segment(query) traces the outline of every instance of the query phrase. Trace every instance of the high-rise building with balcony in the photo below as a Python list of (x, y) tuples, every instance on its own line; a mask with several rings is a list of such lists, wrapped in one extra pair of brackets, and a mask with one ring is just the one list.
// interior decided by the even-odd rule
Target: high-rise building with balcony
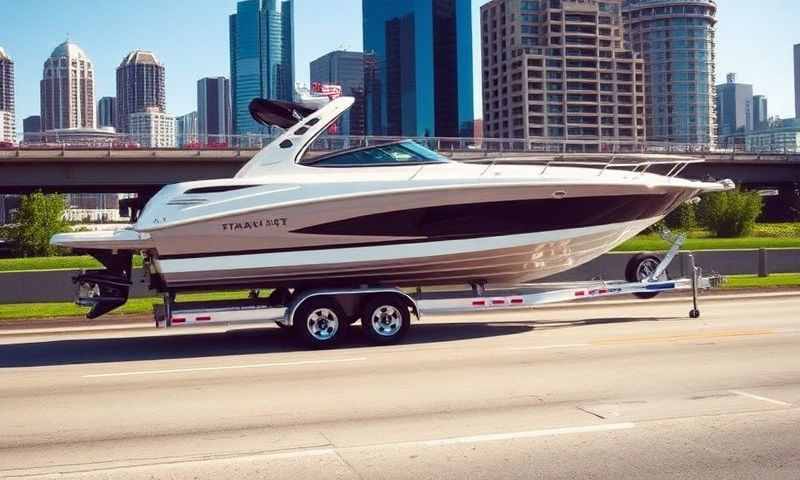
[(642, 60), (622, 44), (621, 0), (493, 0), (481, 8), (482, 77), (483, 89), (484, 130), (487, 138), (518, 138), (533, 141), (555, 141), (574, 151), (597, 151), (603, 145), (621, 143), (629, 147), (645, 139), (644, 74)]
[(222, 143), (226, 142), (225, 137), (232, 134), (232, 120), (231, 101), (230, 82), (226, 77), (201, 78), (197, 85), (197, 130), (202, 142)]
[(716, 2), (712, 0), (625, 0), (623, 11), (625, 23), (625, 37), (630, 43), (634, 51), (641, 54), (645, 63), (647, 130), (648, 141), (711, 145), (716, 143), (715, 86), (716, 80), (715, 59)]
[(362, 4), (364, 51), (374, 57), (366, 74), (370, 76), (367, 98), (367, 132), (374, 135), (434, 136), (446, 137), (471, 136), (474, 117), (473, 97), (471, 0), (406, 0), (402, 1), (364, 0)]
[(769, 118), (768, 105), (767, 97), (763, 95), (755, 95), (752, 101), (753, 109), (752, 107), (753, 115), (753, 130), (759, 130), (767, 127)]
[(238, 134), (259, 133), (263, 131), (262, 127), (250, 117), (248, 105), (253, 98), (261, 97), (270, 99), (293, 100), (294, 80), (293, 0), (244, 0), (237, 3), (237, 12), (229, 17), (231, 89), (234, 132)]
[(109, 127), (116, 128), (116, 97), (103, 97), (98, 101), (97, 115), (98, 127)]
[(1, 46), (0, 48), (0, 142), (14, 142), (16, 135), (15, 102), (14, 73), (14, 63)]
[(176, 137), (176, 122), (174, 116), (160, 111), (157, 107), (150, 107), (147, 111), (131, 113), (128, 120), (129, 132), (134, 141), (147, 148), (173, 148), (177, 146)]
[(77, 128), (95, 128), (95, 118), (94, 69), (91, 61), (83, 50), (76, 44), (68, 40), (56, 47), (49, 58), (44, 62), (43, 77), (40, 83), (41, 103), (41, 122), (43, 131), (60, 129)]
[(735, 137), (739, 137), (741, 143), (745, 133), (753, 130), (753, 85), (737, 83), (735, 73), (731, 73), (726, 76), (727, 82), (716, 86), (716, 108), (718, 124), (718, 143), (723, 146), (732, 146)]
[(116, 70), (117, 114), (116, 128), (121, 132), (131, 133), (128, 121), (132, 113), (146, 112), (155, 110), (162, 113), (166, 111), (165, 76), (165, 68), (159, 61), (155, 54), (149, 51), (135, 50), (126, 55)]
[(356, 102), (349, 112), (342, 117), (338, 132), (343, 135), (365, 135), (365, 123), (363, 103), (364, 99), (364, 53), (356, 52), (337, 50), (329, 53), (311, 62), (310, 67), (310, 81), (341, 86), (343, 95), (355, 97)]

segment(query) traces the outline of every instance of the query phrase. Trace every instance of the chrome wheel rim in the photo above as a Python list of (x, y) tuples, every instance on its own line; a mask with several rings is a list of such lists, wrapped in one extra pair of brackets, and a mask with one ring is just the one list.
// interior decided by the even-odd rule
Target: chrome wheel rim
[(326, 308), (319, 308), (312, 311), (309, 315), (306, 322), (307, 328), (312, 337), (321, 341), (326, 341), (332, 339), (338, 331), (339, 327), (339, 319), (335, 312)]
[[(659, 264), (659, 262), (654, 259), (647, 259), (639, 264), (637, 268), (637, 277), (640, 282), (645, 280), (649, 278), (656, 270)], [(662, 272), (662, 273), (657, 280), (666, 280), (666, 272)]]
[(379, 335), (386, 337), (390, 337), (398, 333), (403, 324), (403, 317), (400, 311), (395, 307), (391, 305), (383, 305), (373, 310), (371, 317), (371, 328)]

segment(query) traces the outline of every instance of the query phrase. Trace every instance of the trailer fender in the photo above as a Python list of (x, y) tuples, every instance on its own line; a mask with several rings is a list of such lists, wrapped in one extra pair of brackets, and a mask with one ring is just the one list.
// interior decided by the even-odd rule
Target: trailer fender
[(401, 290), (394, 288), (368, 288), (364, 289), (311, 290), (302, 292), (291, 301), (286, 310), (284, 321), (284, 325), (293, 325), (294, 314), (302, 304), (312, 298), (323, 296), (333, 296), (347, 315), (355, 315), (359, 310), (362, 303), (369, 297), (376, 294), (387, 294), (399, 296), (416, 317), (420, 318), (419, 310), (416, 303), (411, 296)]

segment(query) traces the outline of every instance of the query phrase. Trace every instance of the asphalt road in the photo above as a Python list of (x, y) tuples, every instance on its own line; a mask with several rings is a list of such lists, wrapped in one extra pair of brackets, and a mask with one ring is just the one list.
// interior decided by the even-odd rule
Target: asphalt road
[(701, 320), (688, 320), (686, 303), (656, 301), (606, 304), (476, 316), (428, 317), (413, 327), (406, 344), (390, 347), (367, 347), (356, 335), (344, 348), (318, 352), (298, 349), (276, 328), (251, 331), (137, 329), (13, 334), (0, 331), (0, 477), (121, 478), (362, 478), (367, 479), (642, 478), (800, 478), (800, 295), (706, 299)]

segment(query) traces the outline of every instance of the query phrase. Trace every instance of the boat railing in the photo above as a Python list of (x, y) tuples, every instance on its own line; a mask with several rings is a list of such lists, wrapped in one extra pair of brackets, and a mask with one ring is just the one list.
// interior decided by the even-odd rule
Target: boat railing
[(518, 164), (536, 166), (542, 166), (540, 174), (545, 174), (549, 168), (556, 166), (561, 166), (591, 168), (597, 169), (599, 176), (611, 169), (626, 169), (640, 177), (655, 167), (663, 170), (661, 174), (670, 178), (679, 176), (690, 164), (705, 163), (704, 159), (688, 157), (669, 158), (650, 160), (632, 160), (628, 157), (612, 156), (607, 158), (589, 159), (574, 159), (558, 157), (554, 158), (542, 158), (530, 157), (526, 158), (510, 157), (496, 158), (487, 163), (485, 159), (468, 161), (466, 163), (486, 163), (486, 167), (480, 175), (485, 176), (493, 166), (500, 164)]

